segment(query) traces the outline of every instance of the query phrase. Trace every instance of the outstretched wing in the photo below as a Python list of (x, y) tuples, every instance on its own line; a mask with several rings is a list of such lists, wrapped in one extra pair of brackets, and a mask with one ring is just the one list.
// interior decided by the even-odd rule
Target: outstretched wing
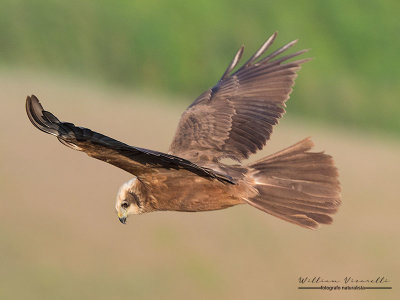
[(40, 130), (49, 134), (56, 136), (61, 143), (73, 149), (84, 152), (88, 155), (111, 164), (139, 177), (144, 176), (149, 173), (154, 172), (159, 168), (176, 169), (184, 169), (204, 177), (215, 178), (223, 182), (228, 182), (233, 183), (231, 177), (216, 173), (212, 170), (198, 166), (190, 161), (171, 155), (159, 152), (131, 146), (86, 128), (78, 127), (71, 123), (61, 122), (51, 113), (44, 110), (38, 99), (33, 95), (27, 97), (26, 104), (26, 108), (27, 114), (32, 124)]
[(264, 58), (259, 59), (272, 44), (277, 34), (275, 32), (262, 46), (242, 67), (232, 74), (231, 73), (241, 58), (244, 47), (241, 47), (218, 83), (212, 88), (206, 91), (195, 100), (182, 115), (175, 136), (171, 145), (169, 153), (189, 159), (195, 162), (217, 161), (223, 158), (230, 158), (238, 161), (248, 158), (250, 154), (262, 149), (272, 132), (273, 125), (277, 124), (278, 120), (285, 112), (285, 103), (288, 99), (296, 76), (301, 64), (310, 59), (304, 59), (285, 63), (288, 59), (298, 56), (308, 50), (302, 50), (278, 59), (274, 59), (295, 44), (297, 40), (290, 42)]

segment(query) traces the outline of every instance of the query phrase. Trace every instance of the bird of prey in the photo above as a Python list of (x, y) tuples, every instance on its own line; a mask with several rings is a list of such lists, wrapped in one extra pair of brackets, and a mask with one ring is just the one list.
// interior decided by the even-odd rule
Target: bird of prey
[[(167, 153), (131, 146), (86, 128), (78, 127), (71, 123), (61, 121), (51, 113), (45, 110), (34, 95), (26, 97), (26, 112), (32, 124), (40, 130), (57, 137), (62, 144), (120, 168), (134, 175), (133, 179), (123, 184), (118, 192), (115, 207), (119, 220), (125, 224), (128, 215), (160, 211), (177, 211), (194, 212), (216, 210), (246, 203), (264, 212), (300, 226), (313, 229), (322, 224), (330, 224), (341, 202), (338, 173), (331, 156), (321, 152), (310, 152), (314, 144), (309, 137), (283, 150), (248, 164), (241, 164), (242, 160), (261, 149), (269, 139), (274, 126), (285, 112), (285, 107), (300, 66), (309, 59), (287, 61), (306, 52), (302, 50), (282, 57), (278, 57), (298, 41), (291, 42), (268, 55), (264, 55), (276, 38), (276, 32), (241, 67), (234, 71), (243, 53), (244, 47), (240, 48), (217, 84), (200, 95), (182, 114), (177, 130)], [(237, 162), (229, 164), (222, 162), (225, 157)]]

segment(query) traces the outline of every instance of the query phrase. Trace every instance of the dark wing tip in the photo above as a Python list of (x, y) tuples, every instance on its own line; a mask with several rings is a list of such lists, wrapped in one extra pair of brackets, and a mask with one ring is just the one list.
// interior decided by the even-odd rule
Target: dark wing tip
[(30, 95), (32, 96), (27, 96), (26, 103), (26, 111), (29, 119), (34, 126), (40, 130), (47, 133), (52, 135), (59, 136), (59, 127), (60, 121), (51, 113), (44, 110), (38, 99), (35, 95)]
[(262, 56), (266, 51), (273, 43), (275, 39), (277, 36), (277, 32), (274, 32), (263, 44), (248, 60), (244, 65), (244, 66), (248, 66), (255, 62), (258, 58)]
[(240, 60), (243, 54), (244, 50), (244, 45), (242, 45), (235, 55), (233, 59), (228, 67), (225, 71), (220, 80), (220, 81), (228, 77), (230, 72), (234, 69)]
[[(270, 46), (274, 41), (278, 33), (275, 31), (260, 48), (253, 56), (249, 58), (247, 62), (243, 65), (243, 67), (247, 67), (248, 66), (260, 57)], [(228, 77), (230, 72), (234, 69), (240, 60), (243, 54), (244, 50), (244, 45), (242, 45), (238, 51), (230, 64), (222, 76), (220, 80), (222, 80)]]

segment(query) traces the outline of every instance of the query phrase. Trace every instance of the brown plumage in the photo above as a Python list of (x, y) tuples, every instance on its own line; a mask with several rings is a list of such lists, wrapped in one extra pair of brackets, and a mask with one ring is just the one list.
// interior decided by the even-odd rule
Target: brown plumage
[(271, 134), (273, 126), (285, 112), (285, 104), (292, 90), (293, 83), (301, 64), (310, 59), (303, 59), (290, 62), (286, 61), (305, 52), (304, 50), (279, 58), (275, 58), (297, 42), (291, 42), (267, 56), (262, 57), (276, 37), (276, 32), (263, 45), (242, 67), (232, 73), (243, 53), (242, 46), (217, 84), (199, 96), (182, 115), (168, 154), (131, 146), (85, 128), (77, 127), (71, 123), (61, 122), (50, 112), (45, 111), (35, 96), (28, 97), (26, 103), (27, 116), (37, 128), (56, 137), (66, 146), (86, 153), (90, 156), (110, 163), (134, 175), (133, 179), (122, 185), (117, 196), (116, 208), (120, 221), (124, 223), (128, 215), (163, 210), (186, 211), (205, 211), (221, 209), (239, 204), (247, 203), (265, 212), (306, 228), (316, 228), (320, 224), (329, 224), (340, 203), (340, 188), (337, 170), (330, 155), (310, 152), (313, 145), (310, 139), (306, 139), (286, 149), (248, 165), (228, 165), (221, 162), (222, 158), (230, 158), (239, 162), (264, 147)]

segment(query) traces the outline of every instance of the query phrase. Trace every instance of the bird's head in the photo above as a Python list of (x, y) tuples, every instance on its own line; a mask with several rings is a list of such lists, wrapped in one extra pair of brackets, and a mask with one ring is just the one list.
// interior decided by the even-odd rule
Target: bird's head
[(143, 206), (136, 192), (136, 186), (139, 182), (135, 176), (134, 178), (127, 182), (122, 185), (119, 190), (116, 201), (116, 206), (115, 206), (118, 217), (121, 223), (125, 224), (128, 216), (132, 214), (138, 214), (142, 213)]

